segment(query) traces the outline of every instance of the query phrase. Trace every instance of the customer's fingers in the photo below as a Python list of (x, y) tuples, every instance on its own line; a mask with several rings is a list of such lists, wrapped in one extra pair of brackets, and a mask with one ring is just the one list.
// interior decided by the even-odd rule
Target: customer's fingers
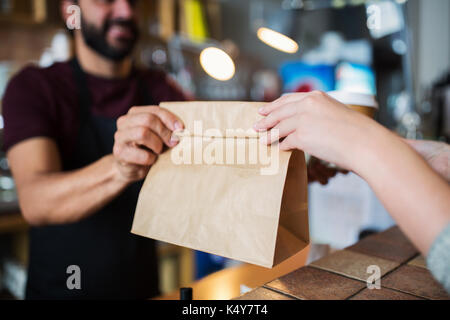
[(280, 144), (280, 150), (285, 151), (296, 149), (297, 149), (297, 141), (295, 136), (295, 132), (293, 132), (284, 139)]
[(281, 121), (289, 117), (293, 116), (296, 112), (296, 110), (295, 105), (291, 104), (286, 104), (272, 112), (266, 117), (257, 122), (254, 127), (255, 130), (258, 131), (266, 130), (275, 126)]
[(276, 126), (269, 131), (264, 135), (261, 138), (261, 143), (264, 144), (271, 144), (281, 139), (286, 137), (292, 133), (296, 130), (298, 125), (298, 121), (295, 117), (291, 117), (286, 119), (282, 121)]
[(308, 93), (294, 93), (290, 94), (287, 94), (278, 99), (271, 103), (259, 109), (258, 112), (262, 115), (267, 115), (269, 114), (280, 107), (286, 104), (302, 100), (307, 94)]

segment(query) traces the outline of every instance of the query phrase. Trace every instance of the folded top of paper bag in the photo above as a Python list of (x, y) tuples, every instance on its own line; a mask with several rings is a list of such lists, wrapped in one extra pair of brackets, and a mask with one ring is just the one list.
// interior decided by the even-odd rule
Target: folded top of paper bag
[(214, 137), (216, 136), (227, 137), (231, 136), (236, 137), (257, 137), (261, 134), (257, 132), (253, 129), (254, 123), (263, 118), (258, 112), (258, 109), (265, 105), (265, 103), (259, 102), (210, 101), (206, 102), (192, 101), (194, 102), (175, 102), (161, 103), (160, 106), (170, 111), (183, 120), (186, 129), (176, 134), (180, 136), (195, 136)]

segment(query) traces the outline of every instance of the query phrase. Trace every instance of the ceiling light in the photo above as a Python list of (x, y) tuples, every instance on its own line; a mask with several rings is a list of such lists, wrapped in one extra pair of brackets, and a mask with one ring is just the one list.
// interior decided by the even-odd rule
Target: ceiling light
[(257, 35), (260, 40), (266, 44), (276, 49), (284, 52), (293, 54), (297, 52), (299, 48), (298, 44), (295, 41), (283, 34), (268, 28), (262, 27), (257, 30)]
[(229, 55), (221, 49), (214, 47), (208, 47), (201, 52), (200, 57), (200, 63), (205, 72), (210, 76), (215, 79), (221, 81), (225, 81), (229, 80), (234, 76), (235, 72), (235, 66), (233, 61)]

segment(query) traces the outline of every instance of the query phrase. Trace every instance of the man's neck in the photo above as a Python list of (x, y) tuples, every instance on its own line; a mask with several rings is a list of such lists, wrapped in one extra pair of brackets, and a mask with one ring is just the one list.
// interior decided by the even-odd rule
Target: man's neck
[(79, 36), (75, 37), (75, 49), (76, 55), (80, 64), (82, 68), (85, 72), (93, 75), (102, 77), (107, 78), (126, 78), (130, 74), (132, 66), (131, 58), (127, 58), (121, 61), (117, 62), (106, 58), (100, 55), (89, 47), (85, 43), (80, 34)]

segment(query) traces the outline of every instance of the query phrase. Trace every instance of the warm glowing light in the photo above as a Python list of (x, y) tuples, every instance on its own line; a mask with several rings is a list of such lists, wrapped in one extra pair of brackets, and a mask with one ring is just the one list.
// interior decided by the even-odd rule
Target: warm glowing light
[(263, 42), (268, 45), (278, 50), (288, 53), (296, 53), (299, 49), (298, 45), (295, 41), (288, 37), (280, 33), (270, 29), (262, 27), (258, 29), (257, 34), (258, 38)]
[(203, 50), (200, 55), (200, 62), (202, 67), (206, 73), (215, 79), (222, 81), (226, 81), (231, 79), (235, 73), (235, 66), (233, 61), (229, 55), (221, 49), (213, 47), (210, 47)]

